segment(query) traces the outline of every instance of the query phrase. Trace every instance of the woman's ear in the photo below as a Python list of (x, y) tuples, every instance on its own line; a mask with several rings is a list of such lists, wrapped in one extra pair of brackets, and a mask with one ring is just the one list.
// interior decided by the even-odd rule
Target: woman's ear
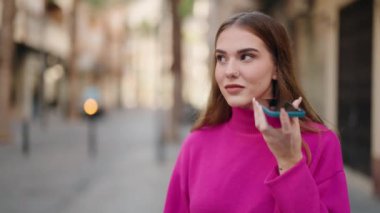
[(278, 67), (274, 68), (272, 76), (272, 80), (277, 80)]
[(277, 80), (277, 72), (275, 71), (272, 76), (272, 80)]

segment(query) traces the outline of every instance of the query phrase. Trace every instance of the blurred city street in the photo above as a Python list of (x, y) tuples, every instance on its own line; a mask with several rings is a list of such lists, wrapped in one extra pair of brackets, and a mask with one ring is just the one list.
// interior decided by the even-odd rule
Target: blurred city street
[[(29, 155), (23, 157), (20, 147), (20, 138), (16, 139), (17, 143), (6, 145), (0, 147), (0, 213), (45, 213), (105, 212), (162, 212), (164, 197), (172, 166), (175, 155), (165, 163), (158, 163), (156, 147), (158, 135), (154, 111), (131, 110), (114, 112), (99, 122), (97, 134), (98, 150), (96, 156), (89, 156), (87, 152), (87, 127), (85, 122), (65, 122), (57, 116), (51, 116), (47, 119), (45, 127), (40, 126), (39, 122), (33, 123), (31, 130), (31, 149)], [(15, 127), (14, 131), (20, 131), (19, 127)]]
[[(71, 121), (66, 121), (55, 115), (48, 116), (44, 127), (38, 120), (32, 124), (30, 136), (31, 146), (29, 155), (23, 155), (20, 148), (21, 134), (16, 139), (16, 143), (0, 146), (0, 213), (69, 213), (134, 212), (145, 213), (162, 212), (167, 186), (179, 146), (174, 144), (166, 144), (166, 161), (158, 161), (157, 146), (160, 134), (158, 130), (162, 124), (158, 121), (157, 111), (132, 109), (134, 110), (114, 111), (107, 115), (98, 122), (97, 135), (98, 149), (96, 155), (88, 155), (87, 144), (87, 126), (85, 120)], [(365, 212), (372, 213), (379, 212), (380, 202), (371, 196), (371, 186), (367, 179), (347, 168), (352, 212), (360, 213)], [(183, 127), (181, 137), (185, 135), (189, 128)], [(13, 130), (20, 131), (20, 127), (16, 123)]]

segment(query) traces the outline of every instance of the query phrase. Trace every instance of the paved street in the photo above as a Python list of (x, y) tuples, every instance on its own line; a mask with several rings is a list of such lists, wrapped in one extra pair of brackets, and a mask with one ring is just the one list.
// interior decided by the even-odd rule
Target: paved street
[[(179, 145), (171, 145), (166, 149), (167, 160), (160, 163), (157, 159), (157, 146), (159, 133), (158, 129), (163, 126), (157, 120), (157, 113), (145, 110), (128, 110), (124, 111), (111, 112), (97, 124), (97, 134), (98, 150), (96, 156), (87, 155), (87, 124), (83, 121), (68, 122), (63, 120), (58, 116), (50, 115), (42, 127), (38, 120), (31, 125), (31, 149), (29, 155), (21, 155), (21, 135), (17, 135), (13, 144), (0, 146), (0, 213), (98, 213), (110, 212), (114, 213), (123, 212), (153, 213), (162, 211), (167, 185)], [(347, 171), (350, 188), (352, 211), (358, 213), (367, 212), (380, 212), (380, 201), (373, 198), (370, 193), (370, 185), (367, 179), (348, 169)], [(20, 125), (14, 125), (14, 132), (20, 132)], [(186, 128), (182, 129), (182, 136), (186, 133)]]
[[(0, 213), (43, 213), (114, 212), (162, 212), (165, 193), (173, 162), (174, 156), (165, 163), (159, 163), (156, 159), (156, 138), (158, 134), (153, 112), (134, 110), (133, 111), (115, 112), (103, 119), (98, 125), (98, 152), (96, 157), (88, 156), (87, 151), (87, 127), (85, 122), (74, 122), (66, 123), (57, 117), (49, 117), (47, 124), (43, 129), (38, 123), (34, 123), (31, 128), (31, 138), (32, 144), (29, 156), (23, 156), (20, 151), (20, 135), (16, 140), (16, 144), (0, 147)], [(19, 131), (19, 127), (15, 127), (15, 131)]]

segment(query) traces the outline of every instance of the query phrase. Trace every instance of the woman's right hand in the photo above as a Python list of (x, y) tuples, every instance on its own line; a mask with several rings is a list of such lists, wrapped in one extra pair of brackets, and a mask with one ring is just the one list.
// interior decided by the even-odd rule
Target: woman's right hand
[[(298, 118), (290, 118), (284, 109), (282, 108), (280, 112), (280, 116), (281, 128), (274, 128), (267, 123), (266, 117), (263, 111), (262, 106), (254, 99), (252, 100), (253, 104), (254, 116), (256, 128), (262, 133), (264, 139), (267, 143), (268, 147), (276, 159), (278, 164), (280, 175), (292, 167), (302, 159), (302, 143), (301, 132)], [(292, 104), (297, 109), (302, 101), (301, 97), (292, 102)]]

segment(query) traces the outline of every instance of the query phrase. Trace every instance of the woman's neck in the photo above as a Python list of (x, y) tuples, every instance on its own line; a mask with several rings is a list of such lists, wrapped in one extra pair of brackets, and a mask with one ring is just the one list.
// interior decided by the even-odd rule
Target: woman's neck
[[(228, 122), (229, 127), (233, 130), (239, 132), (249, 134), (256, 134), (260, 131), (256, 128), (254, 118), (254, 112), (252, 108), (244, 107), (233, 107), (232, 110), (232, 116), (230, 120)], [(278, 118), (265, 117), (267, 118), (267, 122), (272, 126), (277, 128), (280, 127), (280, 122)]]

